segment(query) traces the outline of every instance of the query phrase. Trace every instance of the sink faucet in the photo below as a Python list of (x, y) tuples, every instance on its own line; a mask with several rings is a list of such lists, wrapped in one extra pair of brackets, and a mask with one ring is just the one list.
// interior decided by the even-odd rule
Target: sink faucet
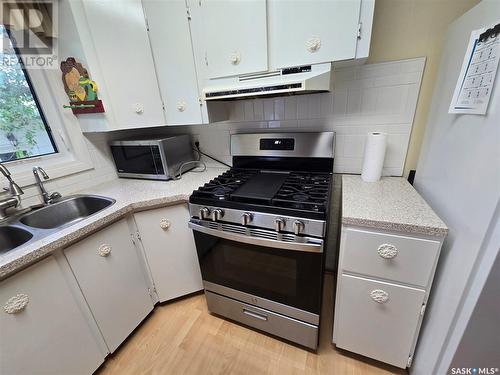
[(45, 204), (49, 204), (51, 203), (56, 199), (61, 198), (62, 195), (60, 193), (56, 192), (49, 194), (45, 188), (45, 187), (41, 178), (40, 179), (40, 174), (41, 174), (44, 180), (50, 179), (48, 175), (42, 167), (36, 166), (32, 168), (32, 170), (38, 187), (42, 196), (43, 200)]
[(10, 172), (4, 165), (0, 163), (0, 171), (9, 182), (9, 187), (3, 189), (9, 192), (11, 196), (4, 199), (0, 199), (0, 220), (7, 218), (6, 210), (9, 208), (14, 208), (18, 207), (21, 201), (20, 195), (24, 194), (22, 189), (13, 180)]

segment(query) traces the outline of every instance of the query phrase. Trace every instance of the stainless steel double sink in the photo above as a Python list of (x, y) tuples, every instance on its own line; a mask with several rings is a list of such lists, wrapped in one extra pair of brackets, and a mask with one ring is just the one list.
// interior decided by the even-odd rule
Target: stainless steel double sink
[(114, 204), (115, 200), (107, 197), (92, 195), (75, 195), (60, 199), (56, 202), (38, 209), (20, 215), (14, 216), (0, 223), (0, 255), (12, 250), (31, 241), (35, 241), (47, 236), (61, 229), (72, 225), (97, 213)]

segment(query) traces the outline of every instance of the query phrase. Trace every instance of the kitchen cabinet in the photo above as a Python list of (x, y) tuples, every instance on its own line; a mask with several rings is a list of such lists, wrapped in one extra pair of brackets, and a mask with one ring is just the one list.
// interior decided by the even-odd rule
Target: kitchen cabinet
[(149, 293), (145, 271), (142, 268), (138, 252), (132, 241), (132, 232), (126, 220), (122, 219), (77, 243), (65, 249), (64, 253), (98, 325), (110, 352), (114, 352), (117, 348), (137, 326), (153, 309), (153, 303)]
[(442, 243), (442, 238), (433, 238), (406, 233), (395, 233), (380, 229), (374, 230), (348, 225), (342, 225), (333, 340), (338, 347), (403, 368), (410, 366), (412, 358)]
[(201, 7), (200, 19), (193, 19), (193, 22), (199, 22), (203, 25), (194, 37), (201, 39), (201, 46), (205, 52), (205, 61), (207, 74), (209, 79), (266, 71), (268, 67), (267, 40), (266, 0), (251, 0), (243, 1), (221, 0), (206, 0), (197, 2), (190, 2), (191, 7)]
[(268, 0), (268, 14), (269, 60), (272, 68), (280, 68), (351, 59), (356, 58), (356, 51), (360, 18), (361, 0), (343, 0), (317, 1), (299, 0), (292, 3), (280, 0)]
[(93, 0), (87, 0), (80, 2), (71, 2), (73, 13), (84, 52), (86, 56), (91, 75), (98, 83), (106, 111), (105, 115), (109, 120), (108, 128), (103, 130), (110, 130), (164, 125), (166, 122), (152, 54), (142, 5), (140, 0), (109, 0), (105, 1)]
[(149, 265), (160, 302), (162, 302), (188, 294), (203, 289), (202, 282), (193, 235), (187, 224), (190, 217), (186, 203), (162, 208), (140, 212), (134, 214), (135, 220)]
[(84, 300), (78, 301), (77, 295), (65, 278), (65, 274), (56, 260), (51, 256), (14, 275), (0, 283), (0, 300), (2, 304), (0, 315), (1, 348), (0, 352), (0, 374), (91, 374), (104, 362), (105, 353), (99, 345), (98, 331), (94, 321), (83, 314)]
[(143, 0), (143, 6), (147, 20), (150, 39), (161, 93), (165, 107), (167, 125), (198, 124), (208, 122), (206, 103), (201, 100), (198, 88), (197, 75), (191, 39), (191, 33), (185, 0), (171, 0), (167, 1), (149, 0)]

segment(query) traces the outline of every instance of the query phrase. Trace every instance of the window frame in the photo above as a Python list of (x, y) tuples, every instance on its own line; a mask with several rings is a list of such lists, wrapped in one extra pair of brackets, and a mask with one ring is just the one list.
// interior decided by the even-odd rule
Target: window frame
[[(0, 161), (4, 164), (22, 160), (26, 160), (32, 158), (45, 156), (59, 153), (59, 149), (54, 139), (51, 127), (48, 123), (46, 118), (44, 112), (34, 88), (29, 75), (22, 60), (18, 59), (20, 67), (23, 73), (25, 79), (34, 101), (45, 130), (49, 139), (54, 150), (53, 152), (31, 156), (25, 157), (21, 159), (17, 159), (10, 161)], [(17, 58), (20, 56), (19, 50), (16, 46), (12, 37), (10, 30), (4, 26), (3, 26), (12, 46)]]
[[(3, 163), (10, 171), (14, 180), (22, 187), (27, 187), (36, 183), (32, 170), (33, 166), (39, 166), (45, 169), (52, 180), (89, 170), (94, 169), (93, 161), (78, 119), (70, 110), (64, 110), (63, 106), (68, 100), (61, 78), (61, 73), (59, 69), (31, 69), (23, 66), (23, 70), (41, 113), (44, 117), (45, 122), (50, 130), (51, 139), (55, 145), (57, 152), (4, 162)], [(0, 189), (7, 186), (5, 179), (0, 179)]]

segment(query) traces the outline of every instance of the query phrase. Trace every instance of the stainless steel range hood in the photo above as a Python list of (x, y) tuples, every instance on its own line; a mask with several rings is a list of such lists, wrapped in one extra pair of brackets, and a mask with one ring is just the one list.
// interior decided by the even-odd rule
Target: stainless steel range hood
[(330, 91), (331, 63), (320, 64), (289, 68), (285, 68), (268, 72), (208, 80), (203, 92), (204, 100), (218, 100), (236, 98), (244, 98), (268, 95), (280, 95), (288, 93), (294, 94)]

